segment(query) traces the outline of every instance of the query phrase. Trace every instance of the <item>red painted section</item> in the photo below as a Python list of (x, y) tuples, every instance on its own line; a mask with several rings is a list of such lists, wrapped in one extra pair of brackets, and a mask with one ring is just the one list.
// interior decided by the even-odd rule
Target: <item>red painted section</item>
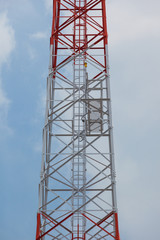
[(90, 221), (96, 226), (98, 226), (98, 227), (109, 235), (113, 238), (117, 240), (115, 236), (114, 236), (109, 232), (105, 229), (100, 226), (100, 224), (98, 224), (92, 220), (92, 219), (88, 217), (84, 214), (81, 214)]
[(79, 223), (77, 226), (77, 240), (79, 240)]
[(120, 240), (119, 230), (118, 221), (118, 215), (119, 214), (115, 213), (115, 226), (116, 230), (115, 228), (116, 232), (116, 240)]
[(55, 223), (48, 217), (42, 213), (41, 212), (42, 217), (43, 215), (44, 217), (55, 225), (57, 224)]
[(84, 233), (84, 240), (86, 240), (86, 233)]
[(41, 223), (40, 217), (40, 213), (37, 213), (37, 225), (36, 236), (36, 240), (39, 239), (41, 233), (40, 229)]
[(44, 233), (40, 236), (37, 238), (35, 239), (37, 240), (41, 239), (46, 235), (49, 233), (58, 226), (69, 218), (74, 214), (72, 213), (65, 218), (59, 222), (54, 226), (48, 230), (48, 231)]

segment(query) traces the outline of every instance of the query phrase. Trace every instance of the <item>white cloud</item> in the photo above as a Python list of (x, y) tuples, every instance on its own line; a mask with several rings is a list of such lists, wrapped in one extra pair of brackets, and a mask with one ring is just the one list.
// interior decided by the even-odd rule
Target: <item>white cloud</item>
[(6, 114), (7, 116), (8, 109), (10, 102), (10, 101), (7, 97), (5, 93), (2, 88), (1, 79), (0, 82), (0, 120), (1, 118), (0, 123), (1, 125), (2, 121), (6, 119)]
[(157, 13), (157, 8), (158, 8), (160, 4), (155, 0), (153, 2), (152, 6), (151, 8), (151, 4), (147, 5), (144, 2), (143, 7), (139, 2), (133, 1), (128, 1), (124, 0), (120, 1), (114, 0), (116, 1), (111, 2), (108, 5), (108, 12), (107, 10), (108, 16), (109, 38), (109, 42), (111, 46), (114, 45), (119, 45), (124, 44), (129, 41), (133, 41), (137, 40), (145, 38), (144, 37), (148, 38), (150, 36), (154, 37), (159, 36), (160, 36), (160, 16), (158, 11)]
[(14, 31), (11, 25), (10, 24), (8, 17), (6, 13), (1, 13), (0, 16), (0, 49), (1, 47), (0, 56), (0, 67), (2, 67), (2, 64), (7, 62), (11, 53), (15, 47), (15, 40)]
[(37, 32), (32, 34), (31, 33), (30, 38), (35, 39), (46, 39), (47, 37), (47, 33), (45, 32)]
[[(1, 13), (0, 16), (0, 49), (1, 47), (0, 56), (0, 75), (3, 64), (7, 63), (11, 54), (15, 47), (15, 36), (14, 31), (11, 25), (10, 24), (7, 14), (8, 13)], [(6, 129), (9, 131), (11, 131), (8, 127), (6, 123), (7, 120), (8, 110), (10, 102), (2, 86), (2, 80), (0, 77), (0, 129)]]
[(54, 0), (44, 0), (46, 8), (48, 11), (52, 11), (53, 1)]
[(30, 59), (32, 60), (36, 58), (36, 52), (34, 48), (29, 45), (28, 45), (27, 49), (28, 47), (28, 54)]

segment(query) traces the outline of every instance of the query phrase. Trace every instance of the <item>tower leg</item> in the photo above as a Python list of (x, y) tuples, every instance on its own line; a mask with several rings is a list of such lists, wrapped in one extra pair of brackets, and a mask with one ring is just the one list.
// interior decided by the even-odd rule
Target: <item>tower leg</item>
[(115, 213), (115, 224), (116, 236), (116, 240), (120, 240), (119, 230), (118, 221), (118, 215), (119, 214)]
[(37, 226), (36, 235), (36, 239), (40, 239), (39, 238), (41, 234), (40, 227), (41, 223), (40, 218), (40, 213), (37, 213)]

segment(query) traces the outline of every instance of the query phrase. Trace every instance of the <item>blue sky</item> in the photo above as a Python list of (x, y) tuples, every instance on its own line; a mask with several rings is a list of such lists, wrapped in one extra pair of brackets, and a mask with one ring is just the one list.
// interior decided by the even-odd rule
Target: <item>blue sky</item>
[[(107, 9), (108, 19), (110, 66), (113, 114), (117, 180), (118, 201), (121, 239), (126, 240), (158, 239), (160, 231), (158, 226), (159, 222), (160, 206), (159, 208), (160, 194), (159, 184), (160, 178), (159, 174), (160, 164), (159, 158), (160, 138), (160, 96), (159, 92), (160, 86), (160, 45), (160, 18), (159, 14), (160, 4), (159, 0), (148, 1), (128, 0), (109, 0)], [(16, 0), (0, 0), (0, 128), (1, 194), (0, 203), (1, 207), (0, 230), (0, 235), (3, 240), (30, 240), (35, 238), (36, 222), (36, 213), (38, 205), (38, 188), (41, 160), (41, 136), (44, 119), (45, 93), (46, 79), (48, 71), (49, 57), (49, 40), (52, 17), (50, 0)]]

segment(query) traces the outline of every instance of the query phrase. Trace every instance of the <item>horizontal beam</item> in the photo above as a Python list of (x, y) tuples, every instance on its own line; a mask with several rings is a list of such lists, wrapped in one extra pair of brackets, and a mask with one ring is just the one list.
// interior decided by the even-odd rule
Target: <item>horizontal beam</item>
[(60, 191), (69, 192), (74, 191), (72, 192), (77, 191), (77, 193), (79, 192), (90, 191), (104, 191), (102, 190), (107, 191), (112, 191), (112, 189), (107, 189), (103, 188), (105, 189), (85, 189), (81, 190), (75, 189), (49, 189), (52, 191)]

